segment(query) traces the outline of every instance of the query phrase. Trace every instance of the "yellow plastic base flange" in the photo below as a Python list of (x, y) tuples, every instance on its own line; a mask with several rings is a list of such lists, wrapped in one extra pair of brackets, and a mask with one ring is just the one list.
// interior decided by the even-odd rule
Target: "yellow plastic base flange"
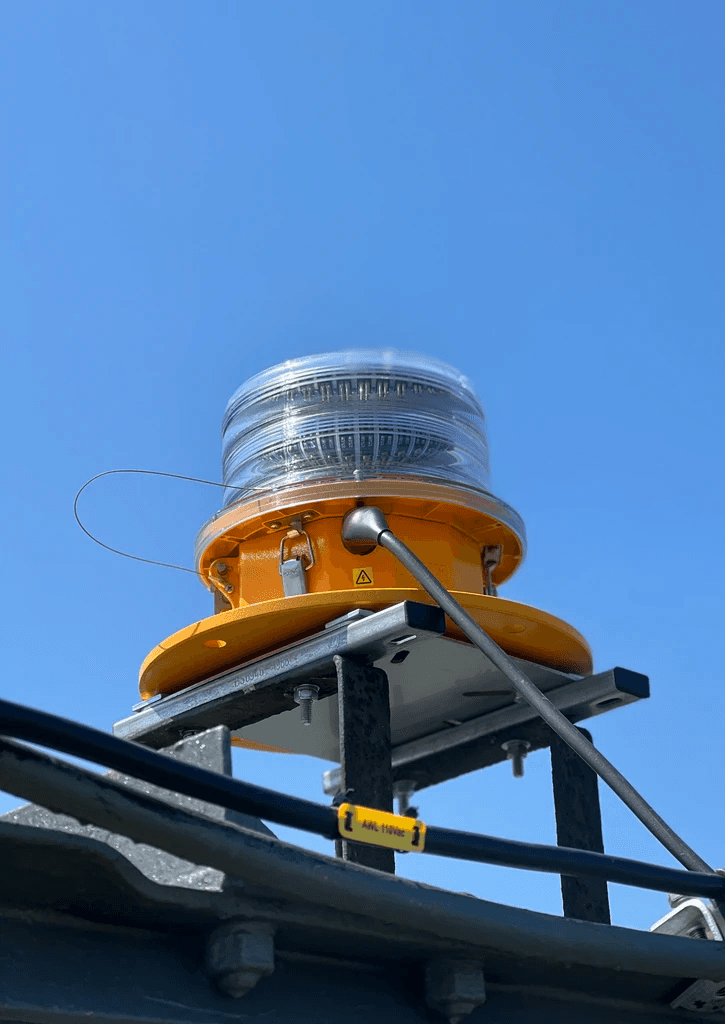
[[(357, 607), (376, 611), (407, 600), (430, 604), (434, 602), (422, 591), (414, 588), (364, 589), (315, 593), (266, 601), (220, 613), (190, 625), (167, 638), (150, 652), (141, 666), (139, 688), (143, 699), (174, 692), (229, 669), (239, 666), (321, 630), (326, 623)], [(592, 671), (591, 651), (585, 639), (571, 626), (546, 612), (520, 603), (473, 593), (453, 592), (453, 596), (507, 653), (554, 669), (583, 674)], [(463, 634), (448, 619), (446, 636), (465, 641)]]

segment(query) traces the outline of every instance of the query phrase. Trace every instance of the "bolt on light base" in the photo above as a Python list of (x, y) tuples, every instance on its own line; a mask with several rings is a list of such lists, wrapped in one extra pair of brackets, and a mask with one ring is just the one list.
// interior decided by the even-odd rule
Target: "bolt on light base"
[(530, 744), (527, 740), (513, 739), (504, 742), (501, 746), (507, 755), (507, 759), (512, 761), (513, 775), (516, 779), (524, 777), (524, 761), (530, 748)]
[(319, 686), (312, 684), (303, 684), (296, 687), (293, 694), (295, 701), (300, 707), (302, 725), (311, 726), (313, 705), (319, 698)]

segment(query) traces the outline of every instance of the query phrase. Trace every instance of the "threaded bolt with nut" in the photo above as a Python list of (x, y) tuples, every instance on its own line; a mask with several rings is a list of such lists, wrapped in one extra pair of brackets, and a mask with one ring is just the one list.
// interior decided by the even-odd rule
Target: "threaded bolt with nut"
[(313, 704), (319, 699), (319, 686), (312, 684), (303, 684), (296, 687), (294, 691), (294, 700), (300, 707), (302, 725), (310, 726), (312, 719), (312, 714)]
[(524, 777), (524, 761), (530, 748), (530, 744), (527, 740), (513, 739), (504, 742), (501, 746), (506, 753), (507, 759), (512, 761), (513, 775), (516, 779)]

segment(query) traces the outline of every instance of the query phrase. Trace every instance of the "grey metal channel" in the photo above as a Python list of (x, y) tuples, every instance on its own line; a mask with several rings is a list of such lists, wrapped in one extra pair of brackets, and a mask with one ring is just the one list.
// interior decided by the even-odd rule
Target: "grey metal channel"
[[(384, 670), (389, 678), (394, 779), (412, 779), (419, 789), (506, 759), (500, 744), (513, 737), (528, 741), (532, 750), (550, 746), (550, 732), (527, 705), (515, 703), (509, 684), (484, 655), (473, 646), (442, 636), (446, 624), (440, 609), (415, 602), (405, 602), (374, 614), (359, 609), (330, 624), (329, 629), (270, 655), (151, 703), (114, 726), (115, 735), (159, 748), (175, 741), (184, 733), (223, 724), (243, 738), (331, 760), (339, 760), (339, 719), (333, 658), (336, 654), (365, 660)], [(529, 676), (572, 721), (578, 722), (650, 696), (648, 680), (644, 675), (619, 668), (584, 678), (515, 658)], [(291, 693), (295, 683), (313, 680), (321, 687), (311, 726), (303, 726)], [(333, 793), (336, 785), (329, 772), (327, 789)]]
[[(513, 690), (498, 669), (474, 646), (438, 635), (417, 633), (404, 642), (405, 634), (390, 638), (381, 656), (371, 651), (371, 661), (388, 675), (391, 713), (391, 734), (395, 766), (401, 757), (408, 763), (444, 750), (455, 750), (456, 762), (467, 743), (473, 739), (479, 754), (481, 735), (492, 735), (524, 723), (539, 723), (539, 717), (526, 706), (515, 704)], [(336, 692), (317, 702), (311, 726), (304, 726), (296, 709), (236, 730), (238, 737), (333, 761), (339, 761), (339, 712)], [(545, 693), (564, 688), (562, 710), (580, 720), (622, 705), (649, 693), (645, 685), (618, 684), (613, 676), (589, 677), (597, 682), (582, 685), (582, 678), (527, 662), (518, 663)], [(523, 738), (533, 745), (531, 749), (549, 745), (549, 731), (543, 727), (535, 736), (501, 735), (492, 764), (506, 756), (500, 745), (506, 738)]]
[[(445, 729), (399, 745), (393, 744), (393, 778), (415, 780), (417, 790), (503, 761), (507, 756), (501, 745), (509, 739), (522, 739), (529, 743), (529, 751), (550, 747), (551, 731), (526, 703), (508, 703), (507, 705), (478, 716), (458, 726)], [(588, 719), (649, 697), (649, 677), (626, 669), (616, 668), (595, 675), (577, 678), (514, 658), (540, 688), (547, 693), (548, 699), (574, 723)]]
[(304, 640), (284, 647), (273, 654), (257, 659), (168, 696), (138, 705), (134, 714), (116, 723), (112, 729), (116, 736), (158, 748), (173, 743), (189, 731), (197, 731), (224, 724), (232, 731), (292, 711), (296, 720), (300, 716), (290, 688), (303, 681), (313, 681), (320, 686), (320, 701), (336, 692), (337, 683), (333, 659), (335, 655), (364, 659), (369, 663), (385, 660), (400, 649), (395, 643), (405, 637), (418, 642), (445, 632), (445, 618), (440, 608), (415, 602), (404, 602), (370, 615), (359, 609), (329, 624), (329, 628)]

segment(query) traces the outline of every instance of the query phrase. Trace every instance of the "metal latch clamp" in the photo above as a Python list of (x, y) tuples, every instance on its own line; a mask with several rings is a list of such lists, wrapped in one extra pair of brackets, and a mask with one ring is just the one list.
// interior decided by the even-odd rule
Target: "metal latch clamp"
[[(279, 551), (279, 572), (282, 577), (284, 596), (297, 596), (307, 592), (305, 572), (315, 564), (315, 558), (310, 536), (305, 529), (300, 518), (291, 520), (289, 532), (282, 538)], [(307, 565), (304, 566), (301, 558), (284, 559), (285, 542), (297, 536), (304, 536), (307, 542)]]

